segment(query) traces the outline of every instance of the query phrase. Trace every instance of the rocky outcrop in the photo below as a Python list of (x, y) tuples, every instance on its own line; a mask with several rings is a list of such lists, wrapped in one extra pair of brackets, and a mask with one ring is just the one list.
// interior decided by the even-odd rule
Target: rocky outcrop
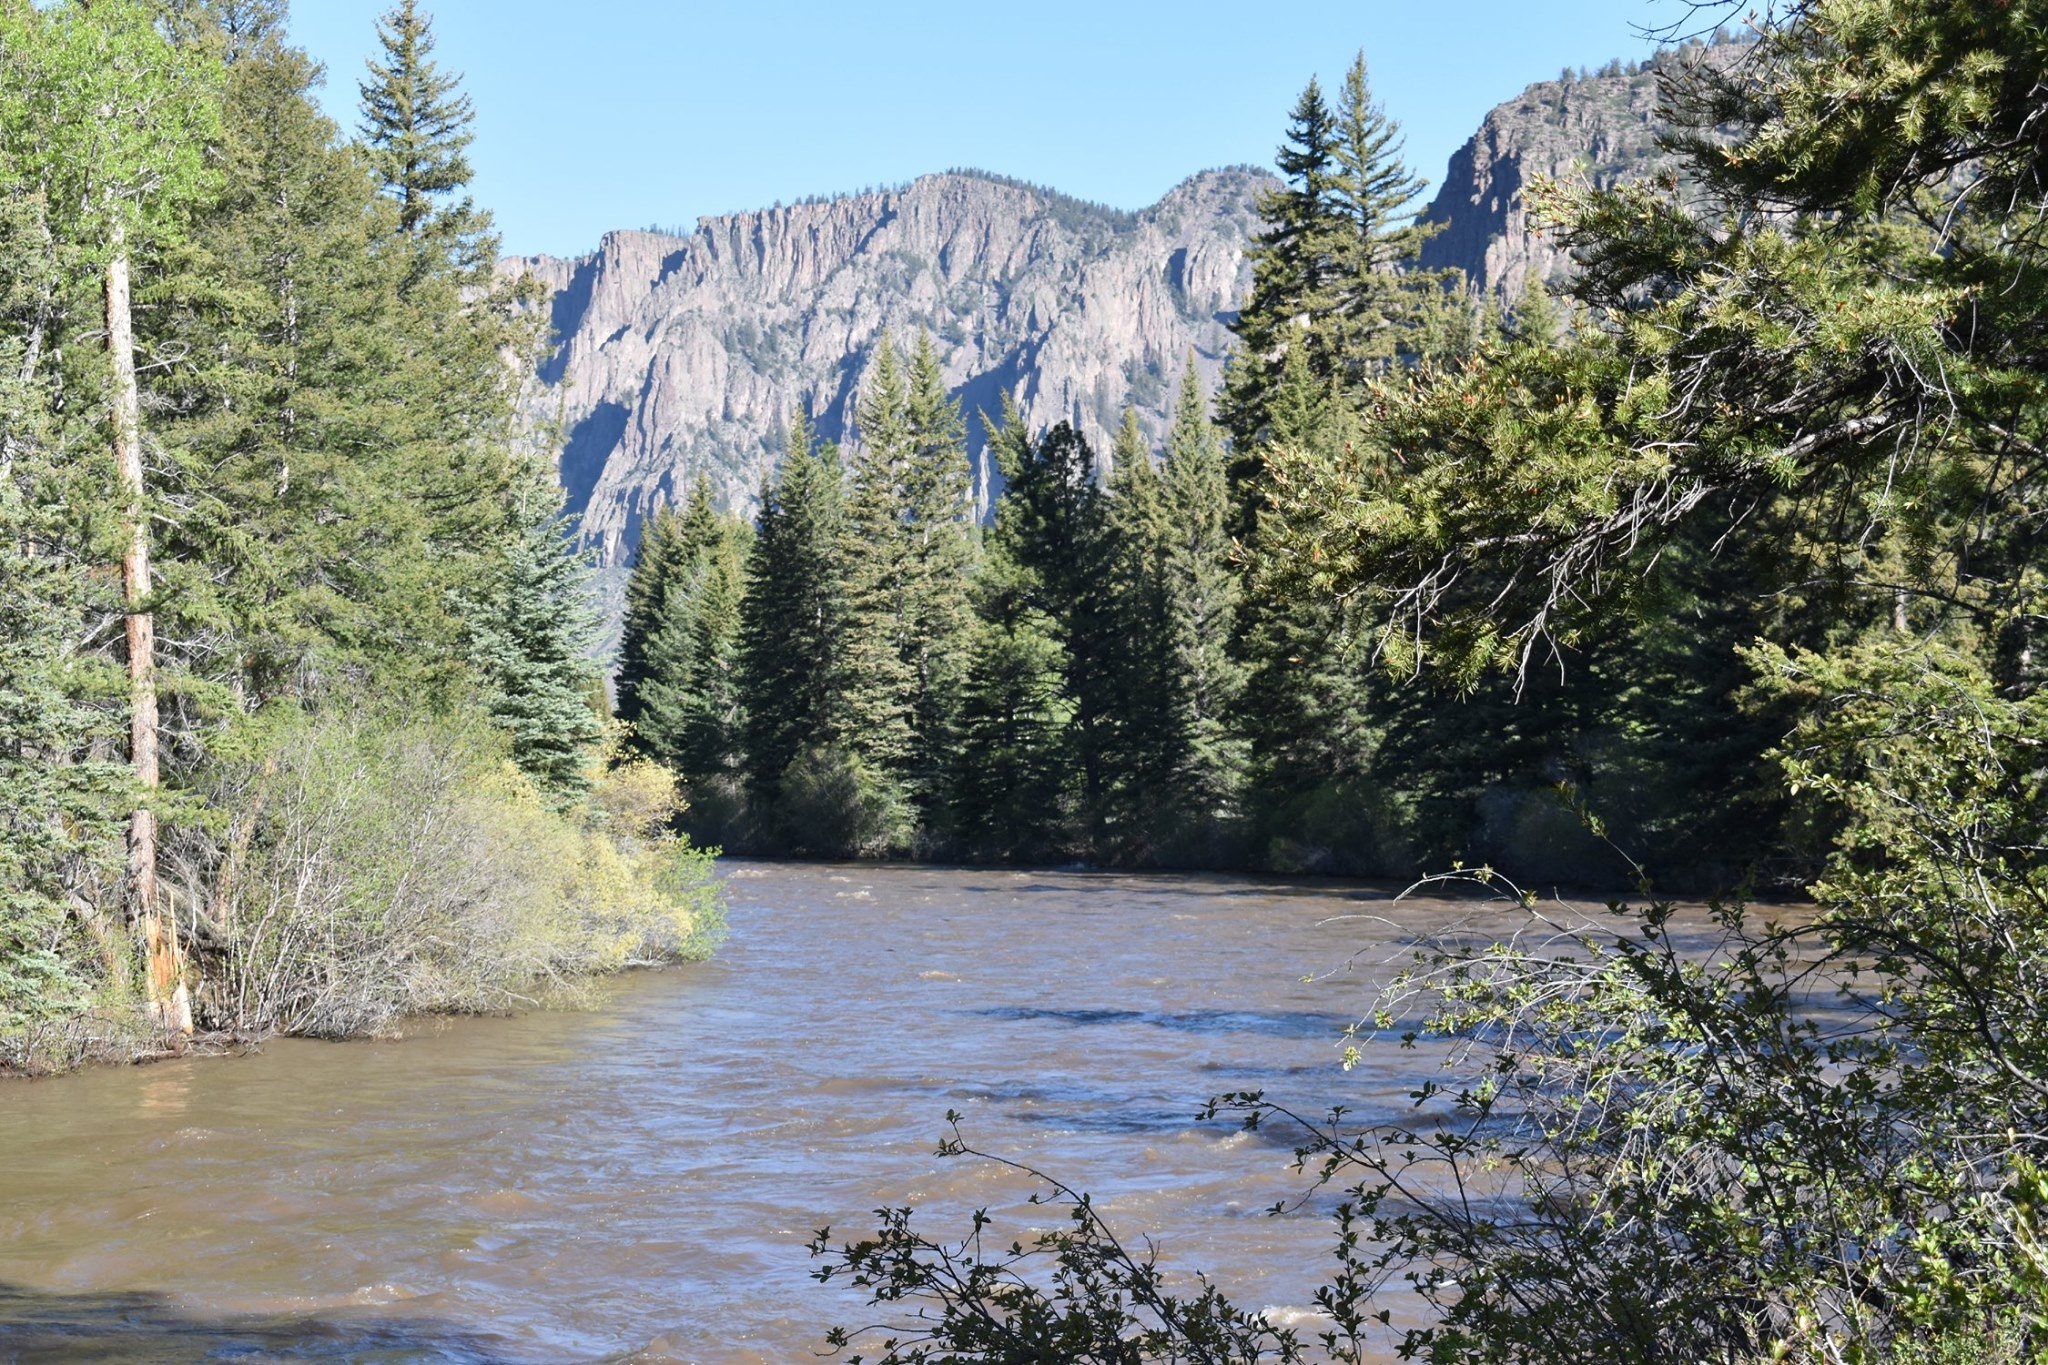
[(1422, 218), (1441, 227), (1422, 252), (1423, 266), (1460, 268), (1473, 286), (1510, 305), (1519, 299), (1532, 273), (1550, 285), (1561, 284), (1573, 268), (1568, 254), (1532, 218), (1525, 193), (1540, 178), (1588, 182), (1602, 189), (1676, 168), (1675, 158), (1658, 144), (1661, 81), (1683, 64), (1698, 61), (1727, 62), (1747, 49), (1736, 43), (1718, 42), (1712, 45), (1691, 44), (1663, 52), (1650, 62), (1629, 66), (1613, 62), (1599, 73), (1537, 83), (1489, 112), (1477, 133), (1452, 155), (1444, 181)]
[(1248, 282), (1242, 249), (1256, 226), (1256, 195), (1271, 179), (1257, 170), (1231, 169), (1197, 174), (1143, 212), (1123, 213), (977, 172), (930, 175), (901, 188), (703, 220), (693, 235), (614, 231), (586, 258), (511, 257), (500, 268), (534, 275), (547, 289), (557, 343), (526, 387), (530, 429), (556, 433), (568, 506), (602, 566), (626, 562), (645, 518), (658, 506), (679, 500), (701, 474), (731, 507), (748, 507), (781, 450), (789, 414), (801, 405), (827, 437), (848, 437), (859, 384), (885, 327), (904, 345), (929, 330), (953, 392), (965, 401), (978, 468), (982, 465), (979, 411), (995, 412), (1007, 389), (1034, 428), (1069, 418), (1102, 447), (1128, 404), (1156, 442), (1162, 439), (1186, 354), (1213, 380), (1229, 345), (1228, 323)]

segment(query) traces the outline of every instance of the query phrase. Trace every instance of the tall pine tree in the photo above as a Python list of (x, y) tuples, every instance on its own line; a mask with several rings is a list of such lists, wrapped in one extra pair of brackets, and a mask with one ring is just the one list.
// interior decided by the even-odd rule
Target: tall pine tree
[(1037, 484), (1037, 452), (1012, 401), (1005, 395), (1002, 423), (989, 425), (990, 451), (1007, 484), (986, 539), (986, 556), (973, 588), (977, 618), (962, 696), (961, 744), (953, 759), (954, 831), (965, 849), (973, 855), (1006, 859), (1044, 857), (1071, 848), (1074, 799), (1070, 658), (1039, 563), (1048, 499), (1028, 497), (1018, 486)]
[(1336, 380), (1346, 401), (1357, 401), (1356, 386), (1447, 335), (1445, 312), (1466, 306), (1448, 290), (1446, 275), (1412, 268), (1430, 229), (1414, 222), (1414, 209), (1425, 184), (1402, 163), (1399, 128), (1372, 100), (1362, 52), (1347, 72), (1339, 107), (1333, 114), (1313, 79), (1297, 103), (1277, 161), (1285, 183), (1260, 201), (1264, 226), (1248, 251), (1253, 267), (1252, 289), (1232, 327), (1238, 340), (1217, 407), (1232, 440), (1236, 533), (1249, 537), (1262, 497), (1263, 445), (1283, 435), (1279, 401), (1306, 381), (1323, 388)]
[(693, 822), (693, 833), (716, 835), (730, 819), (736, 796), (740, 714), (738, 691), (739, 634), (745, 571), (744, 526), (715, 507), (707, 480), (699, 478), (681, 515), (665, 514), (661, 552), (669, 563), (659, 601), (647, 614), (647, 634), (640, 652), (644, 670), (634, 693), (635, 747), (678, 772), (691, 804), (704, 808)]
[(847, 620), (843, 638), (843, 676), (846, 744), (874, 782), (887, 786), (886, 800), (893, 808), (906, 809), (908, 770), (912, 761), (916, 676), (912, 667), (914, 630), (911, 575), (914, 534), (907, 505), (911, 440), (906, 382), (890, 335), (882, 333), (857, 410), (858, 436), (850, 462), (850, 486), (843, 530)]
[(1242, 590), (1227, 526), (1229, 502), (1225, 452), (1208, 414), (1209, 400), (1191, 351), (1186, 363), (1163, 468), (1163, 491), (1170, 534), (1166, 565), (1186, 749), (1180, 777), (1186, 801), (1199, 829), (1212, 831), (1232, 818), (1244, 768), (1244, 746), (1231, 721), (1244, 688), (1244, 671), (1230, 647)]
[(430, 17), (419, 10), (416, 0), (402, 0), (376, 24), (382, 59), (367, 62), (368, 79), (359, 83), (362, 117), (359, 131), (386, 190), (398, 206), (397, 229), (408, 241), (446, 253), (472, 268), (485, 263), (479, 251), (486, 228), (468, 198), (453, 199), (473, 175), (465, 153), (473, 139), (474, 104), (460, 89), (460, 75), (442, 71), (432, 59), (435, 44)]
[(87, 570), (88, 545), (76, 511), (104, 497), (65, 452), (70, 442), (91, 437), (65, 421), (54, 402), (51, 341), (65, 291), (42, 195), (0, 154), (0, 1039), (43, 1021), (77, 1015), (92, 999), (95, 959), (113, 981), (125, 981), (129, 950), (93, 892), (116, 872), (124, 788), (120, 765), (94, 755), (117, 753), (119, 718), (104, 701), (126, 690), (113, 665), (79, 649), (88, 619), (119, 606)]
[(1275, 158), (1284, 184), (1263, 194), (1258, 206), (1263, 225), (1246, 252), (1252, 267), (1252, 289), (1232, 327), (1237, 340), (1217, 409), (1238, 457), (1231, 470), (1234, 483), (1248, 483), (1259, 468), (1252, 456), (1269, 431), (1268, 400), (1285, 362), (1309, 324), (1334, 308), (1343, 226), (1336, 191), (1338, 129), (1318, 83), (1312, 78), (1292, 110), (1286, 138)]
[(1425, 242), (1440, 227), (1415, 221), (1426, 183), (1403, 164), (1400, 128), (1372, 98), (1362, 51), (1347, 72), (1336, 120), (1332, 196), (1344, 230), (1334, 235), (1336, 275), (1330, 314), (1321, 324), (1318, 347), (1328, 358), (1328, 371), (1350, 387), (1363, 384), (1402, 359), (1415, 358), (1435, 337), (1441, 312), (1466, 308), (1463, 297), (1448, 289), (1449, 273), (1420, 271), (1415, 264)]
[(749, 799), (757, 818), (772, 831), (778, 822), (785, 775), (804, 748), (839, 743), (845, 730), (843, 655), (847, 614), (844, 563), (845, 500), (842, 471), (836, 447), (815, 440), (805, 414), (798, 412), (791, 421), (786, 454), (762, 497), (756, 537), (747, 559), (747, 584), (741, 621), (740, 670), (745, 756), (743, 767)]
[[(660, 743), (643, 736), (640, 724), (645, 703), (642, 694), (661, 680), (651, 655), (665, 621), (671, 587), (686, 578), (688, 557), (684, 549), (684, 513), (665, 505), (656, 509), (646, 522), (635, 550), (625, 589), (625, 607), (614, 682), (616, 718), (629, 727), (628, 746), (655, 759), (662, 757)], [(691, 497), (694, 502), (698, 490), (693, 487)]]
[[(259, 38), (243, 33), (228, 75), (218, 156), (223, 187), (147, 287), (153, 344), (186, 360), (155, 375), (149, 387), (177, 459), (171, 473), (184, 512), (167, 529), (163, 572), (183, 667), (225, 685), (244, 708), (279, 699), (311, 700), (342, 682), (448, 693), (461, 685), (447, 667), (461, 634), (448, 594), (480, 587), (475, 575), (455, 576), (434, 549), (432, 516), (419, 499), (418, 462), (440, 456), (460, 435), (445, 409), (432, 445), (411, 438), (425, 381), (394, 366), (392, 352), (418, 333), (397, 295), (398, 270), (379, 250), (390, 217), (360, 159), (312, 102), (319, 67), (273, 30)], [(474, 504), (503, 510), (505, 483), (496, 479), (468, 490)], [(190, 692), (179, 699), (188, 729), (206, 725)]]
[(1105, 660), (1112, 672), (1105, 809), (1098, 854), (1150, 861), (1168, 850), (1186, 824), (1183, 782), (1187, 749), (1185, 683), (1178, 656), (1171, 562), (1175, 528), (1163, 480), (1143, 442), (1134, 410), (1126, 407), (1113, 450), (1106, 518), (1108, 576), (1088, 589), (1096, 595), (1107, 595), (1118, 646)]
[(150, 8), (133, 0), (75, 1), (45, 9), (15, 4), (0, 11), (0, 49), (6, 60), (9, 159), (26, 190), (42, 194), (56, 236), (73, 244), (100, 276), (107, 418), (113, 479), (118, 492), (130, 726), (129, 754), (138, 796), (129, 824), (129, 901), (149, 958), (149, 998), (153, 1019), (171, 1031), (190, 1033), (192, 1022), (179, 936), (159, 887), (157, 789), (161, 774), (153, 551), (154, 491), (146, 480), (133, 294), (136, 261), (178, 235), (185, 212), (208, 191), (211, 174), (202, 149), (219, 124), (218, 64), (168, 41)]
[(965, 443), (965, 426), (958, 403), (950, 397), (930, 335), (921, 331), (911, 367), (906, 411), (908, 446), (905, 507), (910, 544), (906, 573), (908, 627), (906, 661), (912, 673), (912, 747), (907, 773), (911, 796), (928, 827), (942, 823), (946, 806), (945, 775), (953, 760), (973, 619), (971, 588), (977, 558), (972, 479)]

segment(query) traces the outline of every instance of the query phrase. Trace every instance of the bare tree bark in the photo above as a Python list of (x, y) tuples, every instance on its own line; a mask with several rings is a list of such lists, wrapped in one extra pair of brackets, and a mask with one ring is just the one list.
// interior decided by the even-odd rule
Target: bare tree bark
[(131, 817), (128, 839), (130, 890), (148, 954), (148, 1004), (153, 1024), (169, 1032), (191, 1034), (193, 1024), (173, 910), (167, 910), (158, 885), (156, 818), (147, 801), (159, 784), (159, 726), (153, 616), (145, 608), (152, 589), (146, 492), (141, 453), (139, 398), (135, 369), (129, 265), (124, 236), (117, 222), (105, 274), (107, 341), (113, 375), (113, 445), (117, 474), (126, 502), (128, 541), (122, 563), (131, 700), (131, 761), (143, 795)]

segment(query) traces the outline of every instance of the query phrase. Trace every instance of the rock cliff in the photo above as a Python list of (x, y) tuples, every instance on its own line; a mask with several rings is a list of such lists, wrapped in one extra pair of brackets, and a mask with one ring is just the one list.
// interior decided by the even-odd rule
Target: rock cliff
[(1602, 189), (1675, 168), (1675, 159), (1658, 144), (1661, 80), (1687, 62), (1729, 62), (1748, 49), (1739, 43), (1717, 41), (1710, 45), (1691, 43), (1662, 52), (1649, 62), (1628, 66), (1613, 62), (1598, 73), (1536, 83), (1489, 113), (1474, 136), (1452, 155), (1440, 188), (1422, 218), (1443, 226), (1423, 250), (1423, 266), (1460, 268), (1472, 284), (1510, 305), (1520, 297), (1532, 272), (1552, 286), (1570, 275), (1570, 256), (1531, 219), (1524, 192), (1539, 178), (1583, 179)]
[(994, 412), (1009, 389), (1034, 427), (1070, 418), (1104, 449), (1126, 403), (1161, 440), (1187, 353), (1213, 381), (1230, 341), (1227, 325), (1248, 282), (1242, 247), (1256, 227), (1255, 199), (1270, 178), (1252, 169), (1199, 173), (1143, 212), (1123, 213), (977, 172), (930, 175), (901, 188), (703, 220), (694, 234), (614, 231), (591, 256), (508, 258), (502, 270), (530, 273), (552, 291), (548, 306), (558, 342), (528, 386), (525, 402), (533, 429), (560, 432), (560, 471), (569, 506), (602, 567), (626, 563), (648, 514), (681, 498), (701, 473), (730, 506), (748, 507), (781, 449), (788, 413), (803, 404), (828, 438), (848, 435), (859, 384), (885, 327), (905, 346), (924, 328), (932, 335), (952, 391), (964, 400), (978, 470), (983, 460), (978, 410)]

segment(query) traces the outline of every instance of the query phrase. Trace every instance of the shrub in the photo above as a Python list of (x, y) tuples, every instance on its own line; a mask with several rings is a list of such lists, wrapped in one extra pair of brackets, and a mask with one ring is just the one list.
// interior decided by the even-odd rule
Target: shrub
[(342, 1036), (387, 1032), (404, 1015), (427, 1011), (495, 1011), (532, 1003), (583, 975), (703, 953), (718, 934), (719, 893), (706, 855), (665, 833), (676, 805), (673, 780), (642, 763), (608, 773), (580, 809), (554, 811), (506, 759), (501, 741), (479, 724), (458, 719), (397, 721), (371, 713), (289, 713), (260, 721), (243, 757), (218, 766), (209, 791), (217, 808), (238, 813), (224, 832), (187, 831), (212, 869), (212, 891), (200, 925), (201, 1015), (207, 1025), (239, 1031)]

